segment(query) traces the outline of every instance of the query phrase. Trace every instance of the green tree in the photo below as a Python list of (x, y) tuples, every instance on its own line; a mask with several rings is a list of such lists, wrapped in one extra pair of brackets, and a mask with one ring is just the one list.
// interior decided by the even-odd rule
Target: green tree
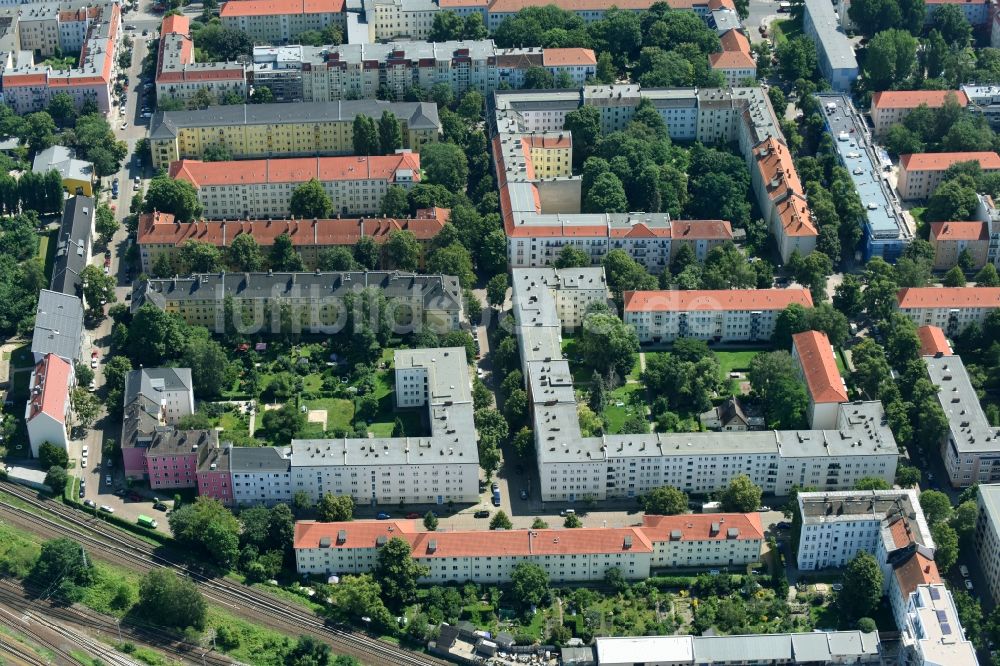
[(105, 384), (111, 390), (120, 392), (124, 390), (126, 376), (132, 369), (131, 361), (126, 356), (116, 355), (110, 358), (106, 363), (104, 369)]
[(147, 619), (161, 626), (178, 629), (190, 627), (200, 631), (205, 627), (207, 615), (207, 604), (194, 582), (176, 575), (170, 569), (152, 569), (140, 580), (138, 609)]
[(622, 182), (614, 173), (602, 173), (594, 180), (593, 184), (584, 196), (583, 207), (583, 213), (623, 213), (628, 211), (629, 205)]
[(435, 12), (430, 33), (428, 37), (428, 41), (433, 42), (440, 42), (461, 40), (464, 27), (464, 21), (458, 14), (453, 11), (447, 10)]
[(943, 276), (942, 284), (946, 287), (964, 287), (966, 284), (965, 274), (959, 266), (954, 266)]
[(489, 530), (510, 530), (513, 526), (511, 520), (504, 511), (499, 510), (493, 516), (489, 524)]
[(883, 479), (878, 477), (864, 477), (855, 482), (854, 489), (857, 490), (891, 490), (891, 485)]
[(329, 219), (333, 209), (332, 202), (322, 185), (317, 179), (312, 178), (308, 182), (299, 184), (292, 192), (289, 203), (289, 212), (294, 216), (301, 219)]
[(579, 352), (586, 363), (606, 376), (612, 370), (622, 377), (631, 372), (640, 344), (634, 328), (624, 322), (616, 316), (606, 312), (593, 312), (585, 316), (579, 342)]
[(435, 142), (424, 146), (421, 150), (421, 167), (425, 177), (425, 182), (442, 186), (453, 192), (465, 192), (469, 175), (469, 166), (467, 157), (460, 146), (451, 143)]
[(561, 249), (556, 259), (553, 263), (555, 268), (587, 267), (591, 265), (591, 260), (589, 255), (584, 251), (569, 245), (565, 245)]
[(571, 131), (573, 142), (573, 151), (574, 167), (579, 168), (593, 153), (602, 134), (600, 112), (596, 107), (585, 105), (566, 114), (563, 129)]
[(172, 214), (177, 222), (188, 222), (196, 220), (201, 214), (202, 207), (198, 200), (197, 194), (189, 181), (172, 179), (166, 176), (157, 176), (152, 179), (146, 192), (143, 205), (143, 212), (148, 213), (156, 211)]
[(977, 286), (986, 287), (995, 287), (1000, 286), (1000, 278), (994, 265), (990, 263), (988, 263), (977, 273), (973, 279)]
[(51, 97), (46, 110), (55, 123), (60, 127), (72, 127), (75, 123), (78, 115), (75, 104), (72, 97), (66, 93), (60, 92)]
[(379, 154), (381, 146), (380, 141), (379, 132), (375, 122), (371, 117), (362, 114), (358, 114), (353, 121), (352, 130), (353, 148), (356, 155), (370, 156)]
[(390, 185), (380, 204), (379, 214), (384, 217), (397, 218), (405, 218), (409, 216), (410, 212), (407, 190), (402, 187), (397, 185)]
[(218, 247), (211, 243), (190, 239), (180, 246), (177, 256), (176, 262), (183, 274), (202, 273), (209, 273), (216, 272), (222, 267), (222, 254)]
[(89, 264), (81, 271), (80, 276), (83, 283), (83, 293), (88, 309), (97, 312), (106, 303), (114, 303), (116, 299), (115, 292), (116, 283), (114, 278), (106, 274), (95, 265)]
[(327, 271), (348, 271), (357, 270), (358, 264), (350, 250), (346, 247), (342, 246), (336, 246), (321, 251), (318, 257), (317, 266), (320, 270)]
[(959, 546), (958, 534), (952, 526), (945, 522), (931, 524), (930, 531), (936, 547), (934, 559), (940, 572), (947, 572), (954, 566), (958, 558)]
[(353, 517), (354, 503), (352, 497), (348, 495), (335, 495), (331, 493), (325, 493), (316, 506), (317, 516), (318, 520), (325, 522), (337, 522), (350, 521)]
[(236, 562), (239, 550), (239, 542), (240, 522), (217, 500), (200, 495), (193, 503), (185, 504), (169, 514), (168, 519), (171, 530), (179, 545), (207, 555), (217, 564), (226, 568), (232, 567)]
[(72, 406), (78, 424), (84, 428), (89, 428), (95, 420), (100, 410), (100, 405), (94, 395), (82, 387), (75, 387), (70, 394)]
[(65, 449), (50, 442), (46, 441), (40, 445), (38, 453), (39, 464), (44, 469), (48, 469), (54, 466), (68, 468), (69, 458), (67, 451)]
[(864, 551), (860, 551), (847, 565), (842, 580), (842, 589), (839, 593), (837, 601), (840, 609), (847, 617), (855, 619), (870, 616), (878, 607), (882, 594), (882, 585), (883, 577), (877, 561), (872, 555)]
[(219, 397), (226, 390), (232, 387), (237, 375), (221, 344), (214, 339), (197, 337), (191, 339), (181, 355), (182, 366), (191, 368), (194, 390), (200, 395), (208, 398)]
[(363, 236), (355, 243), (354, 250), (354, 256), (358, 263), (364, 268), (368, 270), (372, 270), (378, 267), (380, 263), (381, 250), (375, 240), (369, 236)]
[(971, 219), (978, 206), (978, 200), (975, 185), (968, 177), (960, 177), (941, 183), (928, 200), (924, 218), (927, 222), (940, 221), (957, 221)]
[(238, 272), (256, 272), (262, 270), (264, 266), (264, 258), (261, 248), (252, 234), (237, 234), (226, 250), (226, 262), (231, 269)]
[(549, 581), (547, 572), (536, 564), (523, 562), (515, 565), (511, 573), (512, 598), (525, 609), (541, 605), (549, 597)]
[(456, 242), (447, 246), (436, 249), (427, 257), (427, 269), (430, 273), (456, 276), (463, 287), (471, 288), (475, 282), (475, 275), (473, 271), (472, 260), (468, 250), (460, 243)]
[(423, 521), (424, 527), (429, 531), (436, 531), (438, 524), (438, 519), (432, 511), (428, 511), (424, 516)]
[(919, 469), (910, 465), (898, 464), (894, 482), (902, 488), (911, 488), (920, 483), (921, 478), (921, 474)]
[(835, 289), (833, 299), (833, 307), (848, 317), (856, 317), (861, 313), (863, 306), (861, 283), (857, 276), (850, 274), (845, 274), (841, 283)]
[(399, 270), (408, 271), (415, 271), (419, 265), (420, 253), (420, 245), (412, 231), (395, 230), (390, 233), (385, 245), (386, 256), (393, 267)]
[(268, 86), (255, 86), (250, 96), (249, 100), (251, 104), (270, 104), (276, 101), (275, 96)]
[(108, 243), (120, 227), (120, 224), (108, 206), (102, 203), (97, 206), (96, 213), (95, 229), (104, 244)]
[(399, 612), (415, 598), (418, 579), (428, 573), (427, 567), (421, 565), (412, 557), (410, 544), (402, 538), (394, 537), (379, 549), (373, 575), (379, 581), (386, 604), (392, 611)]
[(58, 538), (46, 542), (42, 545), (40, 554), (33, 564), (28, 579), (30, 583), (46, 591), (46, 596), (51, 595), (71, 603), (82, 599), (82, 588), (89, 586), (94, 580), (94, 562), (79, 542), (66, 538)]
[(300, 636), (292, 650), (286, 657), (284, 662), (285, 666), (350, 666), (351, 662), (340, 662), (338, 656), (335, 660), (328, 644), (310, 636)]
[(579, 517), (575, 514), (569, 514), (565, 516), (563, 526), (564, 528), (571, 529), (582, 528), (582, 522)]
[(646, 513), (656, 515), (677, 515), (685, 513), (688, 507), (688, 496), (677, 488), (670, 486), (663, 486), (654, 489), (641, 497), (640, 501)]
[(894, 28), (877, 33), (869, 43), (863, 69), (873, 90), (883, 90), (902, 83), (912, 74), (916, 67), (917, 40), (908, 31)]
[(749, 377), (755, 396), (764, 407), (768, 427), (775, 429), (792, 429), (805, 427), (807, 418), (808, 398), (803, 385), (798, 376), (797, 366), (788, 352), (782, 350), (757, 354), (750, 362)]
[(62, 495), (69, 482), (69, 476), (65, 468), (58, 466), (54, 466), (49, 468), (44, 479), (44, 484), (50, 488), (54, 494), (58, 496)]
[(762, 494), (761, 488), (755, 485), (747, 475), (739, 475), (732, 480), (721, 494), (720, 499), (724, 511), (746, 513), (756, 511), (760, 505)]
[(293, 438), (298, 437), (305, 428), (306, 418), (292, 403), (286, 403), (278, 409), (264, 412), (262, 423), (270, 441), (277, 446), (288, 446)]
[(269, 264), (272, 269), (276, 271), (302, 271), (304, 267), (303, 262), (301, 257), (295, 249), (291, 238), (288, 233), (282, 233), (274, 239), (269, 255)]
[[(972, 28), (961, 7), (948, 5), (936, 8), (932, 15), (930, 22), (931, 29), (936, 30), (946, 43), (956, 48), (963, 48), (969, 45), (972, 38)], [(936, 9), (943, 9), (947, 6), (947, 10), (940, 12)]]
[(401, 126), (399, 121), (393, 113), (388, 110), (384, 110), (378, 124), (379, 140), (381, 153), (384, 155), (392, 155), (398, 149), (402, 148), (403, 144), (403, 138)]
[(504, 303), (506, 298), (506, 293), (509, 287), (509, 280), (506, 273), (499, 273), (491, 278), (487, 284), (486, 291), (487, 301), (491, 307), (502, 309)]
[(950, 498), (944, 493), (934, 490), (927, 490), (920, 494), (919, 501), (922, 509), (927, 520), (930, 525), (947, 521), (951, 515), (952, 509), (952, 504)]

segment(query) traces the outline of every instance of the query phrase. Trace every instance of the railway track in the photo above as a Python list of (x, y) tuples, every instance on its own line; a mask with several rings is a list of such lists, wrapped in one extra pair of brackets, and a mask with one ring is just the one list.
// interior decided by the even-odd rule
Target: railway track
[(23, 518), (30, 517), (32, 529), (49, 534), (73, 537), (105, 559), (141, 570), (157, 567), (169, 568), (192, 579), (201, 589), (207, 599), (246, 619), (292, 636), (307, 634), (325, 641), (337, 652), (351, 655), (372, 666), (441, 666), (450, 663), (427, 655), (406, 650), (369, 636), (332, 626), (305, 609), (258, 590), (254, 590), (223, 578), (212, 578), (192, 569), (168, 552), (157, 552), (146, 542), (83, 512), (50, 500), (39, 500), (33, 492), (8, 482), (0, 482), (0, 489), (34, 508), (61, 519), (60, 521), (45, 517), (7, 500), (0, 494), (0, 511)]

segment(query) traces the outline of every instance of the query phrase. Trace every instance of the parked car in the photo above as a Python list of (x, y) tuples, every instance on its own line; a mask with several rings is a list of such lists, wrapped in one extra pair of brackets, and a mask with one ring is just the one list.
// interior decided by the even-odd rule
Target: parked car
[(474, 513), (474, 517), (477, 518), (488, 518), (490, 515), (490, 511), (483, 509), (484, 510), (479, 510)]
[(776, 528), (780, 530), (786, 530), (791, 529), (792, 526), (790, 522), (785, 521), (781, 521), (776, 524)]
[(526, 489), (521, 489), (519, 495), (520, 495), (520, 499), (524, 500), (528, 499), (528, 493)]
[(110, 486), (112, 483), (112, 477), (110, 473), (105, 475), (105, 483)]
[(420, 518), (420, 514), (416, 512), (411, 512), (406, 514), (406, 518), (409, 519), (415, 519)]
[(115, 511), (113, 507), (106, 505), (102, 505), (99, 507), (100, 511), (111, 514), (113, 514)]
[(968, 578), (970, 574), (967, 566), (963, 564), (959, 566), (959, 570), (962, 577), (964, 578)]
[(97, 503), (90, 499), (85, 499), (83, 503), (86, 506), (90, 508), (95, 508)]
[(377, 514), (377, 519), (380, 520), (387, 520), (391, 518), (390, 514), (383, 512), (381, 512)]
[(81, 467), (82, 469), (86, 469), (88, 461), (89, 460), (85, 457), (81, 459)]
[(82, 499), (84, 497), (85, 493), (85, 488), (81, 483), (81, 486), (78, 493), (78, 497)]
[(965, 579), (964, 582), (965, 589), (971, 592), (974, 588), (972, 581), (969, 579)]
[(564, 509), (560, 511), (560, 516), (562, 517), (566, 517), (571, 515), (575, 515), (575, 513), (576, 513), (574, 509)]
[(163, 511), (167, 511), (168, 507), (167, 506), (164, 502), (160, 501), (153, 504), (153, 508), (156, 510)]

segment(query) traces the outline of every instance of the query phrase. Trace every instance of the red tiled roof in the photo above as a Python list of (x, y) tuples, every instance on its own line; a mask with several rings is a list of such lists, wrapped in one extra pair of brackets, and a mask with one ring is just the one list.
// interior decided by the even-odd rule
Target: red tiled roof
[(380, 242), (385, 240), (394, 229), (412, 231), (418, 240), (430, 240), (442, 229), (450, 213), (449, 208), (420, 209), (414, 219), (368, 218), (305, 220), (205, 221), (186, 223), (175, 222), (173, 215), (156, 212), (140, 216), (137, 234), (139, 245), (160, 245), (177, 246), (188, 240), (196, 240), (227, 248), (239, 234), (251, 234), (260, 245), (270, 246), (278, 236), (288, 233), (294, 246), (329, 245), (353, 245), (363, 236), (369, 236)]
[[(541, 7), (549, 5), (554, 5), (566, 11), (580, 12), (585, 11), (604, 11), (613, 6), (623, 10), (642, 11), (647, 10), (654, 4), (654, 0), (617, 0), (613, 2), (609, 2), (602, 0), (492, 0), (488, 6), (488, 12), (493, 13), (515, 13), (526, 7)], [(691, 10), (697, 7), (702, 7), (712, 10), (726, 8), (735, 10), (734, 0), (667, 0), (668, 6), (674, 10)]]
[(916, 287), (900, 289), (897, 295), (897, 303), (899, 308), (903, 309), (926, 308), (1000, 308), (1000, 288), (986, 287)]
[(709, 55), (710, 66), (714, 69), (756, 69), (756, 63), (750, 55), (739, 51), (730, 51), (726, 51), (716, 52)]
[[(645, 515), (641, 529), (652, 543), (671, 541), (671, 532), (676, 530), (681, 532), (680, 541), (728, 541), (728, 530), (734, 528), (740, 532), (733, 540), (764, 540), (763, 529), (759, 513), (688, 514), (669, 516)], [(713, 525), (717, 527), (716, 533), (712, 533)]]
[(624, 312), (671, 311), (725, 310), (743, 311), (750, 310), (783, 310), (793, 303), (797, 303), (806, 307), (812, 307), (813, 303), (809, 290), (801, 288), (783, 289), (717, 290), (669, 290), (647, 291), (624, 291)]
[(224, 3), (220, 11), (220, 17), (261, 16), (310, 14), (329, 13), (342, 13), (344, 8), (344, 0), (231, 0)]
[[(549, 555), (629, 552), (652, 553), (652, 544), (641, 528), (591, 528), (534, 530), (417, 532), (414, 528), (414, 521), (359, 521), (328, 523), (300, 521), (295, 524), (294, 549), (319, 548), (321, 539), (329, 539), (330, 549), (374, 548), (379, 538), (402, 538), (410, 544), (414, 557), (425, 558)], [(338, 543), (338, 533), (342, 530), (347, 534), (343, 543)], [(626, 540), (631, 540), (631, 546), (626, 546)]]
[(322, 157), (204, 162), (197, 160), (180, 160), (172, 163), (169, 172), (172, 178), (188, 181), (197, 188), (207, 186), (221, 186), (275, 183), (300, 183), (315, 178), (321, 182), (353, 180), (385, 180), (394, 182), (396, 170), (407, 169), (413, 171), (414, 180), (419, 180), (420, 159), (418, 153), (402, 153), (393, 155), (381, 156)]
[(671, 220), (671, 239), (680, 240), (732, 240), (733, 234), (730, 222), (721, 220)]
[(931, 241), (943, 241), (978, 240), (985, 241), (989, 239), (988, 224), (983, 221), (944, 221), (942, 222), (932, 222), (930, 226), (930, 233)]
[(919, 551), (915, 551), (906, 562), (895, 569), (894, 573), (903, 598), (907, 598), (916, 590), (919, 585), (932, 584), (938, 584), (942, 582), (939, 572), (934, 561), (922, 555)]
[(877, 92), (873, 95), (871, 105), (873, 111), (880, 108), (916, 108), (923, 104), (931, 108), (941, 107), (949, 95), (953, 95), (960, 106), (965, 107), (968, 103), (968, 98), (963, 90), (946, 90), (942, 91), (926, 90), (909, 90), (907, 91), (883, 91)]
[(921, 349), (920, 352), (921, 356), (934, 356), (939, 353), (943, 355), (952, 355), (953, 351), (942, 329), (936, 326), (920, 326), (917, 331)]
[(814, 403), (840, 403), (847, 402), (848, 398), (842, 377), (839, 372), (828, 336), (823, 332), (811, 330), (792, 335), (792, 342), (810, 394)]
[(543, 65), (547, 67), (596, 65), (597, 61), (595, 53), (592, 49), (580, 48), (545, 48), (542, 52)]
[(974, 152), (921, 153), (900, 155), (900, 167), (908, 171), (942, 171), (957, 163), (973, 161), (978, 162), (983, 170), (995, 170), (1000, 169), (1000, 155), (991, 151)]
[(39, 414), (44, 413), (59, 422), (63, 422), (65, 418), (69, 396), (69, 387), (73, 371), (71, 366), (61, 358), (50, 352), (36, 364), (34, 372), (35, 384), (29, 387), (31, 394), (28, 410), (27, 420), (31, 420)]

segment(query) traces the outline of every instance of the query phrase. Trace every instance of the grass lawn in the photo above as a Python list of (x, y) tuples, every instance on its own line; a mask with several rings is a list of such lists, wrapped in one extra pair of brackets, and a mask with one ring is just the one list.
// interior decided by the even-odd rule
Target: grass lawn
[(762, 351), (770, 351), (765, 349), (758, 350), (720, 351), (715, 352), (720, 364), (721, 373), (722, 379), (727, 379), (730, 373), (736, 371), (741, 371), (743, 372), (748, 371), (752, 358)]
[(844, 351), (840, 348), (836, 348), (834, 355), (838, 370), (841, 376), (846, 378), (849, 374), (847, 370), (846, 363), (844, 356)]
[(14, 368), (29, 368), (33, 366), (33, 356), (30, 350), (30, 343), (26, 343), (21, 346), (16, 348), (11, 352), (3, 352), (3, 360), (9, 360)]
[[(636, 412), (632, 405), (630, 399), (633, 394), (638, 393), (644, 397), (644, 387), (640, 384), (624, 384), (614, 390), (609, 395), (608, 404), (604, 411), (604, 416), (607, 420), (609, 434), (620, 434), (624, 422)], [(643, 406), (647, 406), (644, 399)], [(643, 414), (644, 419), (649, 417)]]
[(912, 207), (908, 211), (914, 220), (917, 237), (924, 239), (929, 238), (929, 228), (923, 218), (924, 214), (926, 210), (926, 206)]
[(772, 30), (774, 34), (775, 45), (779, 45), (787, 41), (803, 35), (802, 18), (797, 19), (787, 19), (775, 21), (770, 24)]
[(57, 245), (58, 228), (39, 234), (39, 244), (37, 256), (43, 261), (44, 267), (44, 272), (47, 282), (51, 281), (52, 274)]

